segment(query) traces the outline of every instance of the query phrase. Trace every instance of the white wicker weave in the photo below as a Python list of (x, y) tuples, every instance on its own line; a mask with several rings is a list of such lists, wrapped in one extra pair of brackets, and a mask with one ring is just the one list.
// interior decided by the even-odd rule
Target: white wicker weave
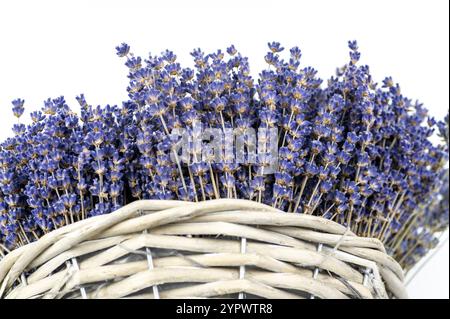
[(397, 262), (387, 254), (381, 242), (376, 239), (358, 237), (339, 224), (322, 218), (309, 215), (285, 213), (271, 207), (251, 201), (227, 199), (196, 203), (150, 200), (134, 202), (110, 214), (90, 218), (53, 231), (35, 242), (11, 252), (0, 261), (0, 296), (7, 298), (204, 298), (221, 297), (254, 298), (408, 298), (403, 283), (403, 271)]

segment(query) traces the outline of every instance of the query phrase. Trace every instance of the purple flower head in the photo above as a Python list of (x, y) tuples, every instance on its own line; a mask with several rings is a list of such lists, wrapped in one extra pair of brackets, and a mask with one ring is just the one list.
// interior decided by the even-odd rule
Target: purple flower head
[(118, 46), (116, 46), (116, 54), (120, 57), (124, 57), (128, 55), (129, 54), (130, 46), (125, 43), (123, 43)]
[(274, 53), (278, 53), (284, 50), (284, 49), (279, 42), (270, 42), (272, 43), (268, 43), (269, 49)]
[(14, 114), (15, 117), (20, 118), (23, 114), (25, 109), (24, 106), (23, 107), (25, 101), (24, 100), (19, 98), (12, 101), (13, 106), (12, 110)]

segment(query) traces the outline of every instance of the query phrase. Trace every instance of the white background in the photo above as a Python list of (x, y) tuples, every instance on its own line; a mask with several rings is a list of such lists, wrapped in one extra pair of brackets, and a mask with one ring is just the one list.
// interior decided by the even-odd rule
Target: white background
[[(286, 47), (297, 45), (304, 51), (302, 63), (316, 67), (323, 78), (327, 78), (348, 59), (347, 40), (357, 39), (362, 53), (362, 63), (368, 63), (376, 80), (380, 81), (389, 74), (401, 84), (406, 96), (423, 101), (432, 115), (441, 118), (446, 114), (449, 104), (449, 1), (443, 0), (331, 1), (236, 1), (232, 0), (214, 1), (85, 1), (11, 1), (1, 0), (0, 8), (0, 140), (10, 136), (10, 128), (14, 120), (10, 108), (10, 100), (19, 97), (26, 99), (27, 112), (41, 107), (44, 99), (64, 95), (69, 104), (76, 108), (75, 96), (84, 92), (90, 104), (117, 104), (126, 99), (126, 68), (115, 54), (114, 46), (126, 40), (137, 54), (145, 55), (149, 52), (158, 53), (167, 48), (174, 50), (183, 64), (191, 66), (190, 51), (198, 46), (206, 50), (224, 49), (232, 43), (245, 55), (249, 56), (253, 74), (257, 75), (264, 63), (263, 59), (268, 41), (280, 41)], [(447, 243), (409, 285), (410, 296), (420, 298), (449, 298), (449, 248)]]

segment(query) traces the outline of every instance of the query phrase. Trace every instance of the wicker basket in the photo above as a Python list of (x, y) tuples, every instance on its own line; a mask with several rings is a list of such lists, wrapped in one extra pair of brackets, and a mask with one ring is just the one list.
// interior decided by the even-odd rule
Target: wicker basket
[(312, 215), (283, 213), (271, 207), (246, 200), (223, 199), (196, 203), (151, 200), (134, 202), (108, 215), (98, 216), (75, 223), (51, 232), (37, 241), (9, 253), (0, 263), (0, 295), (4, 298), (263, 298), (408, 298), (403, 283), (403, 271), (396, 261), (387, 255), (381, 242), (376, 239), (358, 237), (339, 224)]

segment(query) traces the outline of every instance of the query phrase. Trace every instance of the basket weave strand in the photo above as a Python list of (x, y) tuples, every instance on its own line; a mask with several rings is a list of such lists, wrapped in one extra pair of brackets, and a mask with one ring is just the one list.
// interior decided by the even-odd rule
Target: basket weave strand
[(311, 215), (284, 213), (269, 206), (246, 200), (221, 199), (196, 203), (173, 201), (145, 200), (132, 203), (108, 215), (97, 216), (64, 227), (47, 234), (37, 241), (11, 252), (0, 261), (0, 296), (7, 298), (210, 298), (214, 297), (311, 298), (408, 298), (403, 285), (403, 271), (396, 261), (387, 255), (381, 242), (376, 239), (359, 237), (335, 222)]

